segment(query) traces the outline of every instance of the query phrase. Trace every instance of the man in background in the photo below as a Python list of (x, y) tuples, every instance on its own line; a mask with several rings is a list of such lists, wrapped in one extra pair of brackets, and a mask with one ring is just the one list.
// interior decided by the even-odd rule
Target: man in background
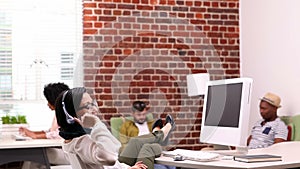
[(277, 116), (277, 109), (281, 107), (280, 103), (281, 101), (280, 97), (272, 93), (266, 93), (263, 98), (260, 99), (260, 103), (259, 107), (260, 109), (260, 113), (263, 119), (262, 119), (255, 123), (255, 124), (252, 129), (251, 134), (248, 139), (247, 142), (248, 148), (253, 149), (258, 148), (262, 148), (270, 146), (273, 144), (286, 141), (287, 139), (288, 131), (287, 127), (283, 121)]
[[(55, 139), (60, 138), (59, 133), (59, 127), (57, 123), (56, 116), (54, 115), (52, 122), (51, 128), (47, 130), (43, 131), (32, 131), (27, 128), (23, 127), (20, 127), (19, 132), (24, 135), (32, 138), (33, 139)], [(55, 110), (55, 103), (56, 99), (59, 95), (61, 93), (64, 91), (69, 90), (69, 88), (66, 84), (62, 83), (51, 83), (46, 85), (45, 85), (43, 93), (48, 102), (47, 104), (48, 106), (51, 110)], [(69, 160), (65, 158), (65, 155), (61, 148), (47, 148), (47, 154), (49, 161), (50, 164), (58, 165), (69, 164)], [(22, 168), (23, 169), (36, 169), (45, 168), (45, 166), (37, 163), (31, 162), (25, 162)]]
[(148, 112), (147, 111), (147, 106), (145, 102), (141, 101), (134, 101), (132, 105), (132, 114), (133, 120), (126, 119), (126, 120), (122, 125), (120, 129), (120, 141), (122, 145), (121, 150), (122, 151), (127, 144), (131, 137), (136, 137), (141, 135), (150, 134), (148, 133), (152, 132), (152, 126), (154, 122), (154, 120), (149, 120), (147, 117)]

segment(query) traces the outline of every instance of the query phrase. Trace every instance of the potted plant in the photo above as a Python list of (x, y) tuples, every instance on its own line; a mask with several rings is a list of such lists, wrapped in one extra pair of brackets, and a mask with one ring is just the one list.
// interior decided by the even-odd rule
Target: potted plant
[(17, 116), (8, 115), (8, 114), (2, 117), (1, 116), (2, 122), (2, 134), (5, 135), (14, 134), (18, 134), (19, 132), (19, 128), (22, 127), (29, 127), (29, 124), (28, 126), (26, 116), (22, 115), (15, 115)]

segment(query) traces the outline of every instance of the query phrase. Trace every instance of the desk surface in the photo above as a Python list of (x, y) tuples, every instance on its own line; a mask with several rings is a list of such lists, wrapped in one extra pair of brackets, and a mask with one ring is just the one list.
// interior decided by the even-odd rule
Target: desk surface
[(170, 165), (179, 167), (194, 168), (200, 168), (200, 167), (204, 169), (212, 168), (221, 169), (238, 168), (242, 169), (247, 168), (273, 169), (278, 168), (287, 168), (300, 167), (300, 159), (298, 155), (299, 155), (300, 149), (300, 142), (282, 142), (284, 143), (279, 143), (271, 146), (267, 148), (249, 150), (249, 154), (268, 154), (281, 155), (282, 157), (282, 161), (272, 162), (247, 163), (234, 161), (235, 160), (219, 160), (207, 162), (197, 162), (188, 160), (182, 161), (174, 161), (172, 158), (168, 157), (163, 157), (163, 156), (155, 159), (158, 164)]
[(8, 136), (0, 139), (0, 149), (4, 149), (21, 148), (29, 148), (46, 147), (61, 147), (63, 143), (63, 140), (61, 139), (33, 139), (22, 141), (15, 141), (12, 137), (8, 137)]

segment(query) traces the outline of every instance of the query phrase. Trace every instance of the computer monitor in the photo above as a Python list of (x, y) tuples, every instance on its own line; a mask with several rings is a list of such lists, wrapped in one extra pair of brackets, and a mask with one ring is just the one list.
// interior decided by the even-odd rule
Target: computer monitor
[(239, 147), (247, 147), (248, 130), (249, 126), (250, 111), (250, 107), (252, 87), (253, 80), (250, 78), (236, 78), (234, 79), (219, 80), (213, 81), (209, 81), (206, 86), (206, 90), (204, 98), (204, 104), (203, 108), (201, 129), (200, 138), (200, 142), (207, 143), (225, 145)]

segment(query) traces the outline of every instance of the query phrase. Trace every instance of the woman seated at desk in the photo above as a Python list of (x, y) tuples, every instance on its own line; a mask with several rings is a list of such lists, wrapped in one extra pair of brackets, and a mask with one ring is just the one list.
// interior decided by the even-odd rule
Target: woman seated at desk
[[(56, 113), (57, 121), (60, 127), (60, 136), (65, 139), (63, 147), (64, 151), (68, 153), (75, 154), (78, 156), (81, 162), (88, 169), (110, 168), (104, 165), (109, 165), (115, 168), (146, 169), (144, 168), (154, 169), (154, 159), (160, 155), (162, 150), (159, 144), (167, 141), (169, 135), (174, 128), (175, 124), (172, 118), (167, 122), (163, 128), (157, 130), (150, 134), (134, 138), (131, 139), (123, 152), (118, 156), (119, 149), (121, 145), (119, 141), (112, 135), (105, 125), (101, 122), (99, 118), (92, 114), (98, 114), (98, 108), (96, 103), (87, 92), (85, 88), (74, 88), (61, 94), (56, 101)], [(86, 134), (83, 127), (93, 127), (90, 135)]]
[[(54, 116), (52, 121), (52, 125), (50, 129), (46, 131), (32, 131), (27, 128), (23, 127), (19, 127), (19, 132), (26, 136), (30, 137), (33, 139), (57, 139), (61, 137), (58, 134), (58, 129), (59, 127), (57, 123), (56, 116)], [(69, 90), (69, 88), (66, 84), (62, 83), (51, 83), (46, 85), (45, 85), (43, 93), (48, 102), (47, 104), (48, 106), (51, 110), (55, 110), (55, 102), (60, 93), (64, 91)], [(69, 164), (68, 158), (67, 160), (61, 148), (47, 148), (47, 150), (46, 150), (49, 161), (50, 164), (59, 165)], [(44, 166), (40, 164), (33, 162), (28, 162), (26, 161), (23, 165), (22, 169), (31, 169), (44, 168)]]

